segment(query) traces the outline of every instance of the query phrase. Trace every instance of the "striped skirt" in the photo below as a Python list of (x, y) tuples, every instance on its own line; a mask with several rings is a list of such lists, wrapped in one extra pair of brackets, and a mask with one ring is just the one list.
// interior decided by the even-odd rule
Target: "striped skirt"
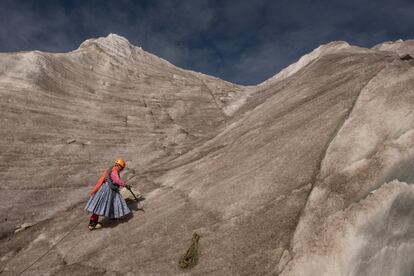
[(103, 216), (110, 218), (119, 218), (124, 216), (131, 212), (128, 207), (126, 202), (119, 192), (113, 191), (105, 181), (101, 186), (95, 194), (91, 196), (86, 205), (85, 210), (88, 212)]

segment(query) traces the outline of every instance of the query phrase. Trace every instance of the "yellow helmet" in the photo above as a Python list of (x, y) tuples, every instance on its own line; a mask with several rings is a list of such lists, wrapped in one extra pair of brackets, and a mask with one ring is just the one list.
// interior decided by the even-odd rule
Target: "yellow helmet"
[(120, 166), (123, 168), (125, 168), (126, 164), (126, 163), (123, 159), (119, 159), (115, 161), (115, 165), (119, 165)]

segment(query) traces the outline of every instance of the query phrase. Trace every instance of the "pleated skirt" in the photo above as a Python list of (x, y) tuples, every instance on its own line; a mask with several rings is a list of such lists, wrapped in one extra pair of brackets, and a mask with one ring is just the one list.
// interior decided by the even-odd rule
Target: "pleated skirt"
[(131, 212), (127, 205), (125, 199), (121, 196), (119, 192), (113, 191), (105, 181), (101, 186), (95, 194), (91, 196), (86, 205), (85, 210), (90, 213), (92, 213), (110, 218), (119, 218), (124, 216)]

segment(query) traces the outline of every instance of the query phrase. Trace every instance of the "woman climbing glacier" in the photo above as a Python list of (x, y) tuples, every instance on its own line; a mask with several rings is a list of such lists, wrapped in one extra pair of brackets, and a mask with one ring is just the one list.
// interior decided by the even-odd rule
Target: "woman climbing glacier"
[(119, 187), (130, 187), (123, 182), (118, 174), (125, 168), (126, 164), (124, 160), (118, 159), (112, 167), (106, 170), (103, 175), (99, 180), (90, 194), (91, 196), (86, 205), (85, 210), (90, 213), (92, 213), (88, 227), (91, 230), (102, 228), (102, 224), (98, 222), (100, 216), (104, 216), (110, 218), (119, 218), (125, 216), (131, 212), (126, 202), (119, 192)]

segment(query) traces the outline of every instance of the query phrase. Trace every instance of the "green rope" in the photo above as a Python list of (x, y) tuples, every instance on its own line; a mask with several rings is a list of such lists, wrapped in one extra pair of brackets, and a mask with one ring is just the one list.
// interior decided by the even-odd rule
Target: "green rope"
[(197, 233), (194, 233), (192, 239), (192, 243), (191, 245), (185, 254), (180, 258), (179, 262), (179, 266), (183, 269), (191, 268), (195, 266), (198, 262), (198, 244), (200, 237)]

